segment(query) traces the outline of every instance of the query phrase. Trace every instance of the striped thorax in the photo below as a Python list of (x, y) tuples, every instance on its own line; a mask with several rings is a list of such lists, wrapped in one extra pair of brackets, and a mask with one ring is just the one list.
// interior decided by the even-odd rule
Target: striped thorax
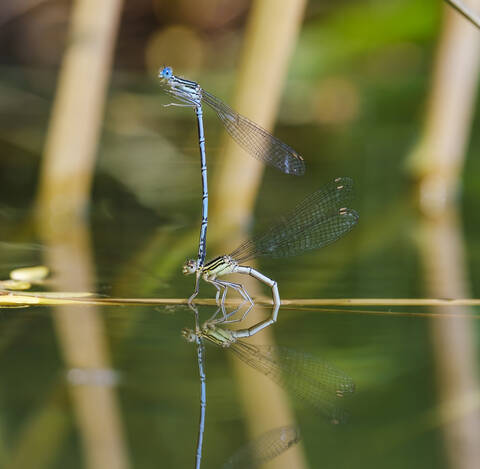
[(207, 340), (216, 345), (224, 348), (228, 347), (237, 341), (237, 339), (234, 334), (230, 329), (218, 327), (214, 323), (206, 321), (203, 325), (200, 331), (196, 333), (192, 330), (188, 328), (184, 328), (182, 331), (182, 335), (187, 341), (192, 342), (194, 341), (197, 334)]
[(215, 258), (199, 268), (197, 261), (193, 259), (188, 259), (185, 263), (182, 270), (185, 275), (193, 274), (197, 272), (202, 276), (205, 281), (210, 281), (216, 279), (217, 277), (237, 272), (238, 262), (228, 255), (224, 255)]
[(179, 100), (187, 104), (189, 104), (200, 107), (202, 98), (202, 89), (198, 83), (178, 77), (173, 74), (172, 68), (167, 66), (162, 68), (159, 72), (158, 77), (162, 79), (165, 86), (165, 90)]
[(203, 278), (206, 280), (212, 280), (217, 277), (233, 273), (237, 270), (238, 266), (238, 262), (228, 255), (223, 255), (225, 256), (220, 256), (210, 261), (203, 266)]

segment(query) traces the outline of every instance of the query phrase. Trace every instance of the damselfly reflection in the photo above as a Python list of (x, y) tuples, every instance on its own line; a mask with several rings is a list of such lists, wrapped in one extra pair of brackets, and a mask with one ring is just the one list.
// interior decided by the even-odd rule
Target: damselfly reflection
[(214, 286), (217, 290), (217, 303), (224, 304), (228, 288), (236, 290), (244, 300), (253, 303), (246, 289), (240, 284), (219, 280), (218, 277), (233, 273), (237, 273), (249, 275), (264, 283), (272, 289), (273, 305), (280, 305), (280, 298), (277, 283), (251, 267), (240, 264), (260, 256), (270, 256), (276, 258), (288, 257), (331, 244), (350, 231), (358, 221), (359, 217), (356, 211), (347, 207), (353, 193), (353, 181), (347, 177), (333, 179), (334, 180), (305, 199), (288, 214), (264, 233), (245, 242), (228, 255), (220, 256), (200, 266), (194, 259), (187, 260), (183, 267), (183, 273), (187, 275), (195, 273)]
[[(205, 429), (206, 405), (206, 384), (205, 361), (205, 353), (203, 341), (201, 335), (195, 334), (192, 340), (196, 343), (197, 361), (199, 371), (200, 385), (200, 412), (198, 433), (195, 460), (195, 468), (200, 469), (202, 460), (203, 448), (203, 441)], [(194, 305), (190, 305), (190, 309), (194, 312), (195, 328), (196, 332), (200, 329), (199, 318), (199, 314), (198, 310)]]
[(190, 342), (196, 341), (198, 336), (216, 345), (229, 350), (245, 363), (271, 379), (279, 385), (287, 389), (292, 395), (314, 407), (332, 423), (340, 423), (346, 420), (347, 415), (345, 411), (338, 406), (340, 399), (353, 393), (355, 389), (354, 381), (345, 373), (321, 359), (283, 347), (268, 345), (263, 346), (251, 344), (238, 338), (235, 331), (207, 322), (198, 330), (184, 329), (181, 334)]
[(299, 428), (295, 426), (284, 426), (269, 431), (261, 435), (241, 448), (226, 461), (221, 469), (256, 469), (280, 455), (299, 442), (301, 438)]
[(302, 157), (293, 149), (250, 120), (236, 112), (220, 100), (200, 87), (198, 83), (175, 76), (171, 67), (166, 67), (161, 69), (158, 76), (163, 80), (164, 90), (182, 103), (181, 105), (197, 107), (204, 103), (213, 109), (232, 138), (245, 150), (260, 161), (275, 167), (286, 174), (303, 175), (305, 171), (305, 165)]

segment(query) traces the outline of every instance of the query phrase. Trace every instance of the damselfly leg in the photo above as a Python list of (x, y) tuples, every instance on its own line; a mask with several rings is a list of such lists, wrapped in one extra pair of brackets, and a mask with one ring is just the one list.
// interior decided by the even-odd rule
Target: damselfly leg
[(358, 221), (359, 217), (356, 211), (347, 207), (352, 195), (353, 183), (351, 179), (345, 177), (335, 179), (324, 187), (312, 194), (299, 204), (288, 214), (262, 234), (246, 241), (230, 254), (217, 257), (201, 266), (194, 260), (188, 260), (182, 269), (185, 274), (199, 273), (205, 281), (213, 284), (217, 290), (217, 302), (221, 298), (220, 305), (225, 305), (226, 296), (229, 288), (233, 288), (245, 299), (251, 299), (245, 288), (240, 284), (235, 284), (219, 280), (219, 277), (235, 273), (251, 276), (269, 287), (272, 292), (272, 304), (279, 307), (281, 302), (277, 282), (251, 267), (243, 264), (251, 259), (262, 256), (269, 256), (279, 258), (291, 256), (332, 244), (351, 230)]
[[(240, 284), (216, 279), (210, 281), (217, 289), (216, 299), (218, 305), (224, 305), (225, 303), (227, 293), (229, 288), (230, 288), (238, 292), (241, 297), (243, 298), (244, 302), (248, 302), (253, 305), (253, 301), (244, 286)], [(221, 301), (219, 302), (220, 292), (223, 292)]]
[[(208, 328), (214, 328), (218, 325), (224, 325), (244, 321), (248, 314), (255, 304), (250, 304), (240, 318), (234, 319), (229, 319), (232, 317), (239, 311), (243, 304), (232, 312), (227, 312), (225, 306), (221, 305), (216, 311), (211, 318), (206, 321), (203, 325), (203, 329)], [(272, 305), (272, 310), (270, 316), (263, 320), (258, 322), (247, 328), (237, 329), (230, 331), (232, 337), (236, 339), (239, 338), (247, 338), (252, 336), (271, 325), (277, 321), (280, 304)], [(218, 316), (220, 312), (222, 316)]]
[[(165, 91), (181, 103), (169, 103), (172, 105), (195, 107), (197, 119), (201, 160), (202, 182), (202, 226), (200, 232), (199, 246), (197, 260), (198, 269), (204, 265), (206, 250), (206, 241), (208, 206), (207, 173), (202, 103), (206, 103), (217, 115), (232, 138), (245, 150), (253, 156), (265, 163), (273, 166), (286, 174), (303, 175), (305, 171), (305, 165), (302, 157), (293, 149), (247, 118), (237, 113), (213, 95), (202, 89), (198, 83), (174, 75), (171, 67), (166, 66), (161, 69), (158, 76), (162, 79), (162, 85)], [(243, 297), (244, 291), (237, 289)], [(196, 296), (197, 290), (189, 301)]]
[(229, 319), (236, 315), (245, 305), (247, 301), (243, 301), (238, 307), (228, 313), (224, 305), (220, 305), (215, 312), (206, 322), (208, 324), (229, 324), (238, 322), (242, 322), (247, 316), (249, 312), (250, 312), (254, 305), (253, 303), (248, 305), (245, 310), (241, 317), (236, 319)]
[[(218, 346), (229, 350), (245, 363), (271, 379), (279, 385), (289, 390), (291, 394), (316, 408), (332, 423), (338, 424), (346, 420), (348, 416), (347, 412), (339, 405), (341, 399), (355, 392), (355, 385), (352, 379), (345, 373), (321, 359), (280, 346), (266, 345), (257, 345), (239, 339), (238, 330), (234, 331), (224, 327), (210, 323), (205, 323), (202, 327), (200, 334), (206, 340)], [(185, 338), (190, 341), (195, 340), (195, 332), (189, 329), (185, 329), (181, 332)]]

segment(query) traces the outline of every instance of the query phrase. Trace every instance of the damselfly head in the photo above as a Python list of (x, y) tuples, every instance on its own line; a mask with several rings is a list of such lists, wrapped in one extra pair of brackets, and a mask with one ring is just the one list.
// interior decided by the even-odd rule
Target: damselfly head
[(183, 266), (182, 271), (184, 275), (189, 275), (195, 273), (197, 270), (197, 261), (193, 259), (187, 259), (187, 260)]
[(188, 328), (184, 328), (181, 332), (182, 337), (189, 342), (194, 342), (196, 338), (194, 331)]
[(168, 66), (165, 66), (159, 70), (158, 77), (164, 79), (169, 79), (173, 76), (173, 72), (172, 68)]

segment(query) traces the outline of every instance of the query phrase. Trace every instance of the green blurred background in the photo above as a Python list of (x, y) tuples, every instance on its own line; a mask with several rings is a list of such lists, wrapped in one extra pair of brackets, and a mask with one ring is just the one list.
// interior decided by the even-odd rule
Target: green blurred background
[[(443, 93), (431, 93), (443, 62), (441, 40), (450, 44), (454, 56), (462, 57), (462, 43), (447, 35), (450, 22), (456, 21), (477, 39), (480, 34), (438, 0), (312, 0), (307, 2), (287, 67), (274, 133), (304, 156), (308, 173), (297, 179), (266, 168), (246, 231), (259, 229), (336, 176), (351, 176), (356, 184), (355, 208), (360, 214), (360, 223), (347, 237), (329, 248), (285, 261), (261, 259), (256, 267), (279, 283), (281, 298), (477, 298), (480, 293), (480, 217), (476, 202), (480, 194), (476, 105), (477, 71), (474, 64), (466, 84), (456, 63), (442, 65), (452, 72), (453, 106), (467, 106), (463, 122), (450, 116), (464, 138), (457, 166), (435, 161), (436, 149), (427, 163), (416, 163), (436, 116), (443, 114)], [(104, 296), (182, 298), (190, 296), (194, 281), (180, 274), (185, 257), (195, 255), (200, 215), (200, 181), (195, 116), (191, 109), (163, 107), (170, 100), (161, 90), (157, 78), (158, 68), (165, 64), (230, 104), (249, 52), (244, 45), (253, 8), (262, 0), (136, 0), (117, 5), (118, 27), (113, 37), (113, 60), (105, 94), (98, 137), (94, 137), (90, 198), (78, 217), (64, 219), (41, 209), (38, 198), (47, 137), (64, 54), (76, 40), (95, 43), (95, 35), (78, 38), (69, 34), (75, 1), (2, 0), (0, 8), (0, 239), (2, 279), (14, 268), (45, 263), (52, 269), (52, 280), (43, 289), (96, 292)], [(180, 329), (192, 326), (192, 313), (185, 307), (108, 307), (1, 309), (0, 360), (0, 468), (185, 468), (193, 465), (198, 418), (199, 384), (194, 347), (181, 340)], [(353, 468), (474, 468), (480, 465), (477, 307), (394, 307), (282, 308), (273, 331), (277, 343), (325, 358), (349, 374), (357, 384), (357, 394), (345, 403), (352, 417), (346, 426), (331, 426), (307, 407), (292, 406), (303, 435), (301, 464), (274, 462), (268, 467)], [(207, 421), (203, 467), (218, 467), (252, 435), (239, 383), (226, 351), (207, 347)], [(218, 118), (206, 110), (205, 121), (210, 181), (218, 177), (224, 164), (223, 130)], [(220, 230), (222, 219), (214, 211), (210, 219), (208, 257), (223, 254), (223, 246), (237, 234)], [(72, 369), (106, 370), (110, 373), (78, 383), (70, 377)], [(217, 192), (210, 185), (210, 201), (229, 200), (230, 194)], [(203, 285), (200, 296), (213, 297), (214, 289)], [(62, 157), (68, 166), (70, 150), (67, 140)], [(209, 306), (200, 308), (203, 319), (213, 312)], [(260, 385), (248, 384), (258, 395), (265, 391)], [(264, 41), (276, 41), (267, 29)], [(90, 124), (79, 119), (78, 130)], [(257, 80), (264, 79), (260, 62)], [(271, 12), (272, 31), (277, 13)], [(474, 52), (479, 44), (467, 42)], [(57, 199), (65, 194), (55, 189)]]

